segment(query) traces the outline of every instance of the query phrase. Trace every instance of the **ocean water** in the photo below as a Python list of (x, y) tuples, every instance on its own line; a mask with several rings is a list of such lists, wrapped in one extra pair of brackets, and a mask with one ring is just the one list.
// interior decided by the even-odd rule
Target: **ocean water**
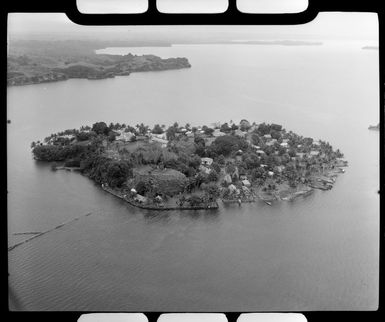
[[(70, 80), (62, 82), (8, 88), (8, 170), (8, 239), (11, 246), (30, 237), (14, 233), (51, 230), (45, 234), (9, 251), (9, 301), (11, 310), (172, 311), (369, 310), (378, 307), (379, 224), (379, 133), (366, 128), (379, 122), (378, 50), (361, 50), (362, 43), (325, 43), (321, 46), (210, 45), (181, 45), (163, 48), (108, 48), (101, 52), (118, 54), (133, 53), (149, 53), (165, 57), (187, 57), (192, 65), (191, 69), (139, 73), (103, 80)], [(258, 122), (273, 122), (302, 135), (328, 141), (344, 153), (349, 165), (331, 191), (319, 191), (304, 199), (269, 206), (263, 203), (222, 207), (217, 211), (153, 212), (136, 209), (106, 193), (88, 179), (77, 173), (50, 170), (50, 165), (32, 160), (30, 143), (58, 131), (100, 121), (134, 124), (143, 122), (149, 124), (209, 124), (213, 122), (238, 121), (244, 118)], [(69, 223), (57, 229), (50, 230), (63, 223)]]

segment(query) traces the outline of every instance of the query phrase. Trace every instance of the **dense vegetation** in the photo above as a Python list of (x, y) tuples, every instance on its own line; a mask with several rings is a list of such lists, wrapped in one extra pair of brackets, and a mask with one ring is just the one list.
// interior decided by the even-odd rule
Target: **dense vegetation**
[(132, 189), (154, 201), (159, 195), (165, 200), (178, 196), (178, 205), (189, 203), (190, 205), (214, 200), (220, 196), (231, 199), (237, 195), (247, 197), (257, 190), (266, 193), (278, 193), (285, 189), (293, 189), (303, 185), (316, 185), (315, 181), (341, 166), (342, 153), (338, 150), (334, 151), (329, 143), (298, 135), (277, 124), (251, 124), (246, 119), (237, 124), (232, 122), (213, 126), (192, 127), (189, 123), (181, 127), (177, 122), (168, 127), (156, 124), (151, 128), (143, 123), (133, 126), (117, 123), (108, 125), (104, 122), (98, 122), (92, 125), (53, 134), (45, 138), (44, 142), (33, 142), (31, 146), (36, 160), (63, 162), (66, 167), (77, 167), (86, 175), (98, 183), (107, 185), (112, 188), (127, 191)]
[[(10, 41), (9, 46), (7, 65), (7, 85), (20, 85), (59, 81), (74, 78), (99, 79), (127, 75), (133, 72), (156, 71), (175, 69), (187, 68), (191, 67), (186, 58), (169, 58), (165, 59), (152, 55), (113, 55), (97, 54), (93, 51), (98, 48), (106, 48), (105, 45), (109, 44), (113, 46), (114, 42), (84, 42), (68, 41), (64, 42), (52, 41), (36, 41), (32, 42), (24, 41)], [(115, 45), (120, 42), (115, 42)]]

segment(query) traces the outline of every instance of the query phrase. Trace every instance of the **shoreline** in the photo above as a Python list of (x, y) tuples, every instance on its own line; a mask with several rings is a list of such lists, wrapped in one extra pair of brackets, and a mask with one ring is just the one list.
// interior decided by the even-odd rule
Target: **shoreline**
[[(143, 209), (160, 211), (181, 210), (215, 210), (219, 208), (218, 201), (219, 200), (225, 205), (238, 203), (241, 207), (241, 203), (253, 203), (258, 201), (262, 201), (271, 206), (273, 201), (293, 201), (300, 197), (306, 197), (314, 193), (315, 189), (323, 191), (331, 190), (332, 189), (338, 175), (338, 174), (346, 172), (343, 168), (348, 166), (347, 161), (341, 162), (334, 169), (330, 169), (321, 174), (314, 175), (310, 183), (304, 184), (299, 184), (291, 191), (282, 187), (272, 191), (263, 191), (259, 188), (253, 188), (255, 189), (249, 197), (241, 196), (238, 198), (227, 199), (219, 196), (214, 202), (206, 206), (159, 206), (152, 204), (143, 204), (135, 201), (131, 198), (129, 198), (117, 191), (103, 185), (99, 185), (103, 190), (128, 203), (132, 206)], [(78, 167), (55, 166), (54, 171), (63, 170), (74, 172), (79, 172), (82, 170)]]
[(117, 192), (111, 189), (101, 186), (101, 188), (105, 191), (126, 202), (133, 206), (143, 209), (152, 210), (162, 210), (166, 211), (173, 210), (215, 210), (219, 208), (218, 204), (216, 201), (211, 203), (211, 205), (205, 206), (198, 206), (192, 207), (194, 206), (184, 207), (177, 206), (173, 207), (162, 207), (150, 205), (146, 205), (138, 203), (128, 198), (124, 197), (124, 195), (121, 195)]
[(191, 65), (187, 65), (185, 66), (181, 66), (169, 68), (154, 69), (142, 70), (136, 70), (108, 75), (96, 76), (73, 77), (62, 74), (57, 73), (54, 75), (39, 75), (37, 80), (31, 80), (31, 78), (26, 78), (19, 82), (18, 83), (14, 82), (7, 82), (7, 87), (20, 86), (35, 85), (40, 84), (53, 83), (75, 79), (82, 79), (92, 81), (108, 79), (112, 79), (121, 76), (128, 76), (133, 73), (150, 72), (158, 72), (191, 68)]

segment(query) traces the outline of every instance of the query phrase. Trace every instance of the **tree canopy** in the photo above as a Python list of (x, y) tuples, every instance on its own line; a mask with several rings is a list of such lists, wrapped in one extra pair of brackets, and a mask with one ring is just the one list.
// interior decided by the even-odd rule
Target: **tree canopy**
[(96, 122), (98, 123), (94, 123), (92, 127), (92, 131), (93, 131), (97, 134), (101, 134), (108, 135), (108, 133), (110, 130), (106, 123), (104, 122)]

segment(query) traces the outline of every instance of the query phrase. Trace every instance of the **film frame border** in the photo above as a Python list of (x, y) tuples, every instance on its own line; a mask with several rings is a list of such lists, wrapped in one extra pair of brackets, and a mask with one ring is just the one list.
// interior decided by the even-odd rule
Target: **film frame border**
[[(76, 0), (49, 1), (41, 0), (18, 0), (16, 1), (7, 1), (3, 6), (1, 21), (2, 25), (3, 59), (3, 67), (6, 67), (7, 57), (7, 14), (14, 12), (63, 12), (75, 23), (82, 25), (293, 25), (302, 24), (312, 21), (321, 11), (336, 12), (370, 12), (377, 13), (379, 24), (379, 51), (380, 131), (380, 214), (383, 207), (383, 167), (384, 145), (383, 137), (384, 133), (384, 56), (385, 12), (381, 10), (380, 1), (372, 0), (308, 0), (309, 5), (305, 11), (297, 13), (271, 14), (244, 13), (239, 11), (236, 6), (236, 0), (228, 0), (229, 4), (228, 9), (222, 13), (199, 13), (195, 14), (165, 13), (159, 12), (156, 7), (156, 0), (148, 0), (148, 10), (143, 13), (119, 14), (81, 14), (76, 6)], [(43, 322), (55, 320), (75, 322), (82, 314), (91, 313), (99, 313), (94, 311), (46, 311), (14, 312), (9, 310), (8, 303), (8, 281), (7, 218), (3, 215), (0, 223), (4, 234), (0, 234), (2, 262), (1, 269), (2, 300), (0, 304), (1, 311), (8, 320), (36, 318)], [(382, 275), (384, 264), (384, 221), (380, 218), (380, 243), (379, 306), (377, 311), (281, 311), (303, 313), (309, 322), (329, 321), (358, 318), (373, 321), (379, 321), (384, 309), (384, 279)], [(187, 311), (154, 312), (126, 311), (120, 313), (145, 313), (149, 322), (156, 322), (160, 315), (164, 313), (191, 313)], [(271, 313), (267, 311), (256, 311), (234, 312), (230, 311), (218, 312), (208, 312), (209, 313), (224, 313), (229, 322), (236, 322), (241, 313)], [(6, 72), (1, 79), (4, 83), (2, 96), (4, 107), (6, 107)], [(7, 186), (7, 175), (6, 158), (2, 158), (4, 164), (3, 169), (3, 187)], [(3, 126), (1, 134), (4, 146), (7, 146), (6, 133), (6, 126)], [(3, 120), (6, 125), (6, 108), (2, 108)], [(7, 203), (2, 203), (3, 213), (7, 213)], [(7, 190), (4, 188), (3, 192), (6, 198)]]

